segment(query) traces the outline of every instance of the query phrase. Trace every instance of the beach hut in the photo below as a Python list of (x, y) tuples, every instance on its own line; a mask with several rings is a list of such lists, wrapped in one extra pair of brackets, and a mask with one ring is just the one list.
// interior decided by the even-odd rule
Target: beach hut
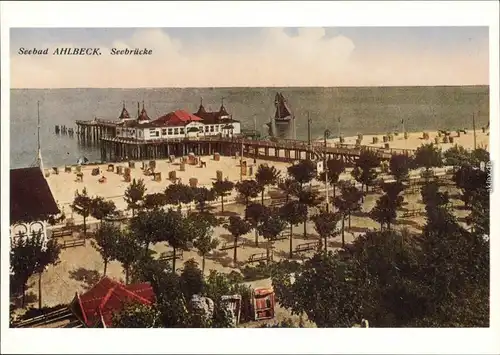
[(170, 171), (168, 176), (170, 177), (168, 179), (171, 181), (176, 181), (177, 177), (176, 176), (176, 171)]
[(190, 187), (194, 188), (197, 187), (198, 181), (198, 179), (196, 178), (191, 178), (190, 177), (189, 182)]
[(52, 173), (56, 175), (60, 174), (59, 173), (59, 171), (58, 167), (53, 167), (52, 169)]
[(251, 300), (254, 318), (255, 321), (270, 319), (274, 318), (275, 312), (275, 294), (273, 288), (257, 288), (252, 291)]
[(220, 161), (220, 154), (218, 153), (214, 153), (213, 158), (214, 161)]

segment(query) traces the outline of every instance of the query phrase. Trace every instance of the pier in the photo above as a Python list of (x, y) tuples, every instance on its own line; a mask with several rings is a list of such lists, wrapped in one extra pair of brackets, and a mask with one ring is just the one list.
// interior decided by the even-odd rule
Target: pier
[(409, 149), (391, 149), (343, 144), (329, 144), (325, 145), (321, 142), (307, 142), (296, 140), (271, 141), (267, 140), (255, 140), (238, 137), (229, 138), (213, 137), (206, 137), (172, 139), (138, 140), (113, 137), (101, 137), (101, 160), (110, 162), (147, 159), (166, 159), (172, 156), (185, 156), (191, 153), (202, 156), (208, 156), (217, 153), (226, 156), (234, 156), (239, 155), (273, 161), (293, 161), (307, 159), (311, 160), (336, 158), (352, 164), (359, 156), (363, 150), (370, 150), (376, 152), (382, 160), (389, 160), (393, 154), (399, 154), (412, 155), (414, 151)]
[(95, 118), (97, 119), (85, 121), (79, 120), (76, 121), (77, 129), (76, 133), (79, 139), (86, 141), (92, 141), (97, 142), (103, 137), (114, 137), (116, 134), (116, 130), (117, 124), (115, 121), (99, 119)]

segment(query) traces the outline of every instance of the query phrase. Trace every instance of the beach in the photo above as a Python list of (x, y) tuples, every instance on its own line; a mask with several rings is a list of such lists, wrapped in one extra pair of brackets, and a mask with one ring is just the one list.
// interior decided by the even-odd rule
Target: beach
[[(100, 255), (87, 239), (86, 245), (62, 250), (59, 264), (49, 267), (43, 275), (43, 302), (47, 307), (70, 301), (76, 292), (82, 292), (102, 275), (103, 265)], [(71, 173), (64, 172), (64, 167), (59, 168), (59, 174), (51, 174), (46, 178), (57, 202), (68, 218), (73, 218), (77, 224), (83, 222), (81, 217), (71, 213), (70, 205), (77, 190), (87, 189), (89, 196), (100, 196), (115, 202), (118, 210), (125, 210), (127, 206), (122, 196), (129, 183), (124, 181), (124, 177), (116, 173), (116, 166), (128, 166), (128, 163), (114, 163), (113, 172), (107, 170), (109, 164), (99, 165), (100, 174), (94, 176), (90, 173), (96, 166), (82, 166), (83, 181), (77, 181), (75, 167)], [(215, 161), (213, 157), (199, 157), (207, 164), (203, 169), (198, 166), (186, 164), (185, 171), (180, 171), (178, 160), (171, 162), (164, 160), (156, 160), (156, 171), (161, 172), (161, 181), (154, 181), (152, 176), (145, 176), (139, 161), (131, 171), (131, 179), (143, 179), (148, 193), (163, 192), (168, 185), (174, 183), (168, 180), (169, 171), (175, 171), (181, 182), (187, 184), (191, 178), (198, 178), (198, 186), (211, 187), (216, 178), (217, 171), (222, 171), (223, 177), (235, 182), (245, 179), (252, 179), (254, 175), (240, 176), (240, 158), (221, 156), (219, 161)], [(205, 274), (212, 270), (224, 272), (238, 271), (250, 264), (248, 260), (253, 254), (264, 253), (269, 245), (261, 236), (259, 246), (255, 246), (255, 234), (253, 230), (241, 237), (242, 246), (238, 248), (238, 263), (233, 263), (233, 249), (220, 250), (220, 246), (226, 242), (232, 243), (233, 239), (229, 232), (222, 226), (214, 227), (213, 233), (220, 242), (219, 249), (207, 256)], [(366, 196), (360, 213), (352, 216), (352, 224), (345, 232), (345, 243), (351, 242), (359, 235), (367, 231), (379, 228), (378, 224), (366, 215), (374, 206), (380, 194), (372, 193)], [(394, 148), (417, 149), (420, 145), (434, 140), (438, 132), (428, 132), (429, 140), (420, 139), (422, 132), (410, 133), (406, 141), (400, 134), (389, 145)], [(301, 223), (293, 228), (293, 248), (305, 243), (319, 240), (313, 224), (310, 220), (306, 225), (307, 233), (304, 237), (304, 227)], [(422, 214), (406, 218), (403, 211), (398, 211), (398, 222), (395, 228), (420, 229), (426, 221)], [(235, 202), (236, 193), (234, 191), (226, 199), (224, 216), (244, 214), (244, 205)], [(438, 144), (444, 151), (457, 144), (472, 150), (474, 143), (472, 131), (455, 138), (454, 144)], [(274, 242), (274, 260), (288, 259), (289, 247), (289, 239)], [(285, 176), (289, 163), (255, 160), (244, 157), (248, 164), (253, 166), (253, 175), (259, 163), (273, 165)], [(405, 194), (406, 210), (423, 210), (419, 192)], [(124, 280), (123, 269), (119, 263), (111, 262), (108, 267), (108, 275), (119, 280)], [(181, 268), (184, 261), (194, 258), (201, 265), (201, 258), (194, 249), (184, 252), (182, 260), (177, 261), (177, 268)], [(476, 135), (476, 146), (488, 148), (488, 135), (479, 131)], [(158, 243), (150, 248), (158, 254), (172, 249), (165, 243)], [(30, 283), (28, 294), (37, 299), (37, 284), (34, 278)], [(341, 237), (330, 238), (329, 249), (341, 248)], [(270, 286), (270, 279), (248, 282), (253, 287)], [(269, 200), (277, 188), (271, 187), (266, 190), (266, 205), (271, 204)], [(349, 169), (341, 175), (340, 180), (352, 180)], [(80, 237), (77, 231), (70, 236), (63, 237), (62, 240), (72, 240)], [(346, 137), (345, 144), (354, 144), (357, 137)], [(312, 250), (295, 256), (299, 259), (313, 254)], [(220, 201), (216, 203), (214, 213), (220, 216)], [(364, 136), (362, 143), (371, 142), (374, 136)], [(465, 217), (466, 211), (456, 210), (457, 217)], [(323, 182), (314, 180), (312, 184), (324, 188)], [(279, 313), (284, 317), (289, 314), (279, 307)], [(106, 182), (100, 184), (98, 180), (106, 176)], [(453, 204), (460, 205), (461, 201), (455, 199)], [(317, 211), (310, 209), (309, 215), (311, 216)], [(88, 223), (95, 224), (95, 220), (89, 218)], [(382, 141), (382, 135), (378, 135), (379, 141)], [(254, 199), (260, 201), (260, 196)]]

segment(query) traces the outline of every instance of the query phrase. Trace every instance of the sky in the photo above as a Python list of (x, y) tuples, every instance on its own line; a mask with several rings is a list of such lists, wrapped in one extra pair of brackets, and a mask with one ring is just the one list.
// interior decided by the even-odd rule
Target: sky
[[(343, 86), (422, 86), (445, 85), (489, 85), (488, 27), (367, 27), (251, 28), (227, 28), (14, 28), (10, 35), (11, 88), (47, 88), (106, 87), (125, 88), (152, 87), (196, 87)], [(49, 48), (49, 54), (59, 47), (101, 47), (102, 56), (30, 56), (17, 54), (20, 47), (41, 49)], [(124, 49), (149, 48), (154, 53), (150, 56), (113, 56), (109, 54), (112, 48)]]

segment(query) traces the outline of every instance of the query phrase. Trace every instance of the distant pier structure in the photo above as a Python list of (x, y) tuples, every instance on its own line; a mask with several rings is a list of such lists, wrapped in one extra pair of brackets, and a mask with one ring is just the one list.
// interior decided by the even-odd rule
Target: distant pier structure
[[(250, 157), (273, 161), (286, 161), (291, 162), (304, 159), (320, 160), (332, 158), (341, 159), (347, 163), (354, 163), (363, 150), (374, 150), (384, 160), (389, 160), (392, 154), (403, 154), (412, 155), (414, 151), (401, 149), (388, 149), (355, 145), (331, 143), (326, 145), (322, 142), (306, 142), (293, 139), (263, 140), (246, 138), (242, 133), (240, 122), (233, 119), (224, 106), (223, 100), (220, 109), (213, 112), (206, 111), (201, 101), (198, 112), (192, 113), (182, 110), (176, 110), (155, 119), (149, 118), (143, 103), (141, 111), (137, 104), (137, 117), (131, 117), (124, 104), (118, 120), (95, 119), (88, 121), (76, 121), (78, 138), (84, 142), (94, 142), (100, 144), (101, 162), (112, 162), (149, 159), (169, 159), (173, 156), (178, 157), (187, 156), (190, 152), (200, 156), (219, 155)], [(274, 119), (278, 128), (278, 132), (289, 133), (293, 127), (293, 116), (282, 100), (284, 96), (277, 94), (277, 114)], [(288, 131), (283, 128), (288, 125)]]

